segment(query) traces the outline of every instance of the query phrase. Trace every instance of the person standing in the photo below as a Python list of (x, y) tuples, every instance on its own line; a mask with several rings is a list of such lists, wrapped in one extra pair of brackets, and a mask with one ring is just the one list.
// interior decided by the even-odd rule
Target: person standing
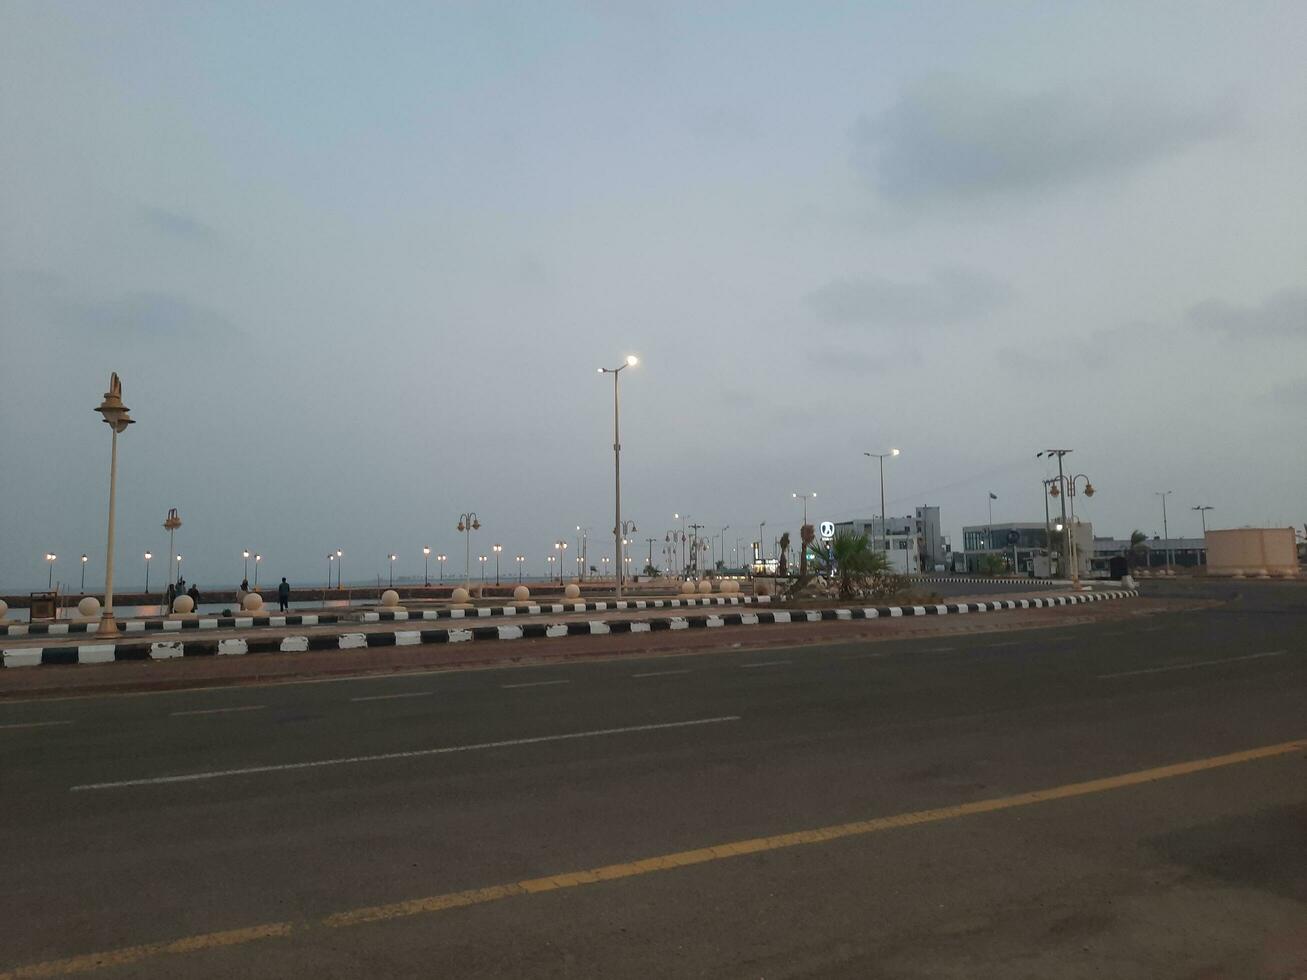
[(281, 581), (278, 587), (278, 598), (280, 611), (284, 612), (288, 611), (290, 596), (290, 587), (285, 577), (282, 577)]
[(196, 584), (192, 583), (186, 593), (193, 601), (193, 612), (198, 613), (199, 611), (200, 599), (200, 594)]
[(243, 604), (245, 596), (249, 594), (249, 587), (248, 580), (242, 580), (236, 595), (236, 607), (238, 611), (244, 608)]

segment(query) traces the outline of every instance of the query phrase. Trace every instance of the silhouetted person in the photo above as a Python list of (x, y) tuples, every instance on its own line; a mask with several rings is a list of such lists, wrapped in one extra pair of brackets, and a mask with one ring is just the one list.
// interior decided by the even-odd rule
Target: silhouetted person
[(198, 613), (200, 602), (200, 594), (196, 585), (192, 583), (189, 589), (186, 593), (193, 601), (194, 605), (193, 612)]
[(285, 577), (282, 577), (281, 581), (278, 587), (278, 598), (280, 611), (284, 612), (288, 611), (290, 596), (290, 587)]

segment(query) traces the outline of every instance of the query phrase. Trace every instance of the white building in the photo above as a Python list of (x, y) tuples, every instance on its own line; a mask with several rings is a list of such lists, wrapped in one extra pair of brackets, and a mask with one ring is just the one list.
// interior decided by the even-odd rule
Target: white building
[(936, 506), (916, 507), (914, 514), (902, 516), (886, 516), (883, 527), (880, 516), (844, 521), (835, 524), (836, 532), (848, 532), (866, 535), (875, 545), (885, 550), (891, 570), (904, 574), (917, 574), (924, 570), (947, 567), (951, 549), (940, 528), (940, 509)]

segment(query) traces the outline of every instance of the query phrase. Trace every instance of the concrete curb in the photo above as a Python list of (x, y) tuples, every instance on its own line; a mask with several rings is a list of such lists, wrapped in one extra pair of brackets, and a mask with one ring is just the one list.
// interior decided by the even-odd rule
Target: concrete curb
[(559, 614), (573, 612), (608, 611), (622, 611), (669, 608), (688, 608), (706, 606), (765, 604), (772, 602), (771, 596), (707, 596), (664, 599), (572, 602), (544, 604), (526, 603), (511, 606), (421, 610), (416, 612), (383, 610), (363, 613), (362, 622), (488, 618), (497, 616), (536, 615), (543, 613)]
[(325, 649), (362, 649), (376, 647), (645, 632), (744, 625), (762, 625), (976, 613), (1021, 609), (1048, 608), (1138, 596), (1138, 590), (1115, 591), (922, 606), (846, 607), (815, 610), (773, 610), (655, 618), (647, 620), (609, 620), (491, 625), (433, 629), (209, 640), (100, 643), (61, 647), (3, 649), (3, 667), (98, 663), (125, 660), (154, 660), (198, 656), (307, 651)]

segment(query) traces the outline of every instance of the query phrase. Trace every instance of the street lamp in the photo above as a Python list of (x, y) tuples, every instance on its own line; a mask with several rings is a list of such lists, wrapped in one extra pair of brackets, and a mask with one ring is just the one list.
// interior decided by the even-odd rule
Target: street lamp
[(475, 513), (470, 511), (460, 515), (457, 530), (465, 535), (465, 586), (470, 586), (470, 535), (473, 530), (479, 530), (481, 525)]
[(619, 380), (620, 372), (626, 368), (636, 366), (639, 362), (635, 355), (627, 355), (624, 363), (615, 368), (597, 368), (599, 374), (612, 374), (614, 383), (614, 441), (613, 445), (615, 470), (615, 519), (614, 534), (619, 561), (616, 584), (616, 597), (620, 600), (622, 593), (622, 581), (623, 575), (621, 562), (623, 530), (622, 525), (620, 496), (621, 490), (620, 477)]
[(424, 557), (424, 587), (429, 587), (429, 576), (428, 572), (429, 566), (429, 560), (431, 552), (430, 547), (424, 546), (422, 550)]
[(817, 494), (813, 492), (806, 494), (800, 494), (795, 491), (792, 495), (794, 499), (801, 499), (803, 502), (803, 520), (800, 535), (800, 577), (806, 576), (806, 560), (807, 546), (808, 542), (804, 538), (804, 528), (808, 528), (807, 505), (808, 498), (815, 498)]
[(53, 564), (57, 558), (56, 554), (46, 552), (45, 559), (48, 564), (48, 590), (52, 590), (52, 586)]
[(248, 549), (244, 549), (242, 553), (244, 565), (243, 566), (243, 581), (248, 581), (248, 561), (250, 557), (250, 553)]
[[(549, 555), (547, 558), (548, 567), (547, 568), (547, 577), (552, 581), (552, 566), (557, 560), (554, 555)], [(561, 582), (561, 575), (560, 580)]]
[(445, 563), (447, 559), (447, 554), (442, 553), (435, 556), (440, 564), (440, 584), (443, 585), (445, 570)]
[(261, 554), (255, 553), (255, 571), (253, 587), (257, 592), (259, 564), (261, 563), (262, 558)]
[(522, 582), (523, 570), (523, 564), (527, 558), (523, 555), (520, 554), (515, 556), (515, 560), (518, 566), (519, 584)]
[[(174, 537), (174, 532), (183, 525), (177, 508), (170, 508), (162, 527), (169, 531), (169, 556), (175, 554)], [(179, 577), (179, 570), (173, 570), (170, 563), (171, 582), (175, 584)], [(169, 562), (173, 561), (170, 556)]]
[(760, 529), (758, 547), (758, 559), (760, 570), (765, 570), (765, 556), (764, 533), (764, 529), (766, 525), (766, 521), (761, 521), (759, 527)]
[(1167, 516), (1166, 497), (1173, 493), (1173, 489), (1162, 492), (1155, 492), (1155, 495), (1161, 497), (1164, 522), (1163, 533), (1166, 541), (1167, 561), (1167, 569), (1170, 570), (1173, 562), (1173, 558), (1167, 523)]
[(485, 583), (485, 564), (489, 558), (485, 555), (480, 555), (478, 558), (481, 568), (481, 580), (483, 587)]
[(337, 589), (339, 590), (342, 586), (343, 551), (340, 549), (335, 550), (337, 581)]
[(389, 561), (389, 586), (393, 589), (393, 569), (394, 563), (397, 558), (396, 554), (392, 553), (388, 555)]
[(557, 555), (556, 559), (560, 576), (559, 578), (560, 586), (563, 582), (563, 553), (568, 547), (568, 543), (560, 539), (553, 543)]
[(816, 492), (801, 494), (794, 491), (792, 497), (803, 501), (803, 524), (807, 525), (808, 521), (807, 512), (807, 501), (811, 498), (815, 499), (817, 495)]
[(1073, 587), (1078, 590), (1080, 586), (1078, 554), (1078, 547), (1074, 501), (1077, 491), (1077, 480), (1084, 480), (1083, 494), (1088, 497), (1093, 497), (1095, 490), (1086, 474), (1075, 474), (1069, 477), (1059, 474), (1049, 492), (1050, 496), (1056, 497), (1060, 496), (1059, 486), (1066, 486), (1066, 494), (1062, 501), (1064, 508), (1069, 497), (1071, 510), (1069, 523), (1063, 522), (1056, 527), (1060, 532), (1065, 528), (1068, 536), (1067, 545), (1067, 554), (1071, 565)]
[(145, 582), (144, 593), (148, 595), (149, 591), (149, 582), (150, 562), (152, 558), (152, 552), (146, 551), (144, 553), (145, 567)]
[(86, 565), (89, 559), (87, 555), (83, 553), (80, 558), (81, 564), (81, 577), (80, 592), (85, 593), (85, 573)]
[(329, 571), (327, 582), (327, 589), (329, 590), (332, 586), (332, 571), (336, 557), (335, 552), (329, 552), (328, 556), (329, 566), (328, 565)]
[(495, 556), (496, 568), (496, 584), (498, 587), (501, 583), (500, 578), (500, 573), (499, 556), (503, 549), (503, 546), (499, 544), (492, 545), (492, 550)]
[(1202, 520), (1202, 526), (1204, 538), (1206, 533), (1205, 516), (1205, 512), (1215, 509), (1211, 506), (1207, 505), (1199, 505), (1191, 508), (1191, 509), (1199, 512)]
[(864, 456), (871, 458), (877, 458), (879, 462), (880, 478), (881, 518), (880, 531), (887, 551), (888, 547), (886, 528), (886, 513), (884, 483), (884, 460), (888, 457), (897, 457), (901, 451), (895, 447), (886, 453), (880, 453), (864, 452)]
[(112, 432), (109, 504), (106, 557), (105, 604), (97, 633), (117, 636), (118, 630), (113, 613), (113, 566), (116, 477), (116, 448), (118, 435), (135, 422), (129, 417), (127, 408), (122, 401), (120, 380), (116, 372), (111, 374), (110, 385), (101, 404), (97, 409)]

